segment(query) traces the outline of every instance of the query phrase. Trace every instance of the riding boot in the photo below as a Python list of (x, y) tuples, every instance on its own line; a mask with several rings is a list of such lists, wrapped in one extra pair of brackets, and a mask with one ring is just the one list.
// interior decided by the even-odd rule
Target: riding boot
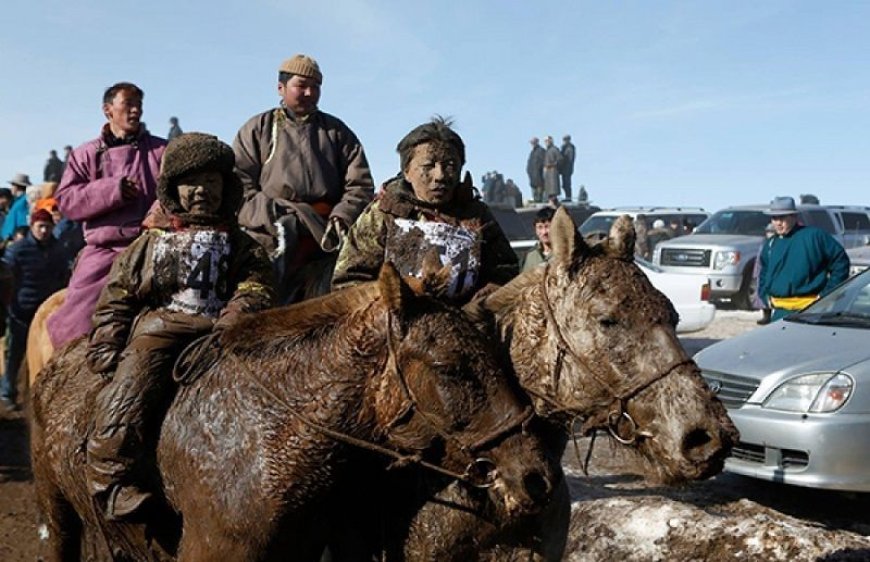
[(147, 403), (153, 399), (153, 386), (147, 372), (138, 374), (143, 364), (141, 354), (133, 353), (127, 355), (120, 363), (113, 379), (97, 393), (95, 404), (95, 423), (87, 444), (87, 481), (88, 491), (105, 511), (108, 520), (128, 515), (137, 509), (152, 495), (142, 490), (134, 483), (134, 476), (144, 445), (145, 418)]

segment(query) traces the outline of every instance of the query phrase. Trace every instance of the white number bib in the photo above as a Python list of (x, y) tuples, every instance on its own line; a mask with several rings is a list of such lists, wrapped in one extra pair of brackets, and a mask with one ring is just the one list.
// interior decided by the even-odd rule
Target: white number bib
[(206, 316), (215, 318), (226, 305), (228, 299), (227, 274), (230, 250), (230, 246), (227, 232), (212, 230), (190, 230), (166, 234), (159, 239), (155, 248), (155, 267), (160, 267), (161, 262), (177, 264), (177, 279), (179, 290), (173, 294), (167, 308), (173, 311)]
[(386, 260), (395, 264), (400, 273), (417, 277), (422, 275), (422, 259), (430, 248), (437, 248), (442, 265), (451, 265), (451, 277), (447, 295), (452, 298), (463, 296), (476, 286), (480, 267), (480, 234), (470, 229), (437, 222), (402, 219), (395, 219), (397, 230), (394, 239), (388, 240), (385, 255)]

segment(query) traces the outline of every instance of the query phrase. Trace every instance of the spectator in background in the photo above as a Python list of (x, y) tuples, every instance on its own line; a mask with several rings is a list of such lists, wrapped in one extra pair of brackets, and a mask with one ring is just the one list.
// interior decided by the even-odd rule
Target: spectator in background
[(51, 213), (54, 223), (53, 235), (60, 244), (63, 250), (63, 254), (68, 264), (69, 271), (71, 272), (73, 268), (77, 254), (85, 245), (81, 224), (64, 217), (60, 211), (57, 201), (52, 197), (47, 197), (39, 200), (36, 205), (36, 210), (45, 209)]
[(513, 180), (509, 178), (506, 180), (505, 189), (506, 202), (516, 208), (522, 207), (524, 203), (522, 193), (519, 187), (515, 184)]
[(521, 272), (529, 271), (545, 263), (549, 260), (551, 253), (550, 234), (549, 236), (550, 227), (555, 211), (552, 207), (544, 207), (537, 212), (534, 221), (535, 233), (538, 240), (534, 248), (529, 251), (524, 257)]
[(2, 229), (0, 229), (0, 239), (5, 240), (9, 240), (12, 236), (16, 228), (28, 225), (29, 208), (27, 199), (25, 195), (28, 186), (32, 185), (27, 174), (18, 173), (9, 181), (13, 197), (13, 201), (8, 213), (4, 219)]
[(580, 188), (578, 195), (578, 201), (579, 203), (584, 204), (588, 203), (588, 194), (586, 188), (585, 190), (585, 185), (581, 185)]
[(548, 197), (553, 196), (559, 197), (560, 193), (560, 182), (559, 171), (562, 160), (562, 154), (554, 144), (553, 138), (550, 136), (545, 137), (545, 148), (543, 168), (544, 186), (545, 193)]
[(799, 224), (795, 200), (791, 197), (776, 197), (766, 213), (770, 218), (776, 234), (762, 247), (758, 290), (760, 301), (772, 308), (771, 320), (775, 321), (804, 308), (819, 298), (828, 294), (848, 277), (850, 262), (845, 250), (833, 236), (818, 228)]
[(63, 149), (64, 153), (63, 163), (64, 167), (64, 171), (69, 161), (70, 156), (72, 152), (73, 148), (71, 145), (65, 145)]
[(13, 201), (13, 196), (12, 191), (8, 188), (4, 187), (0, 189), (0, 230), (2, 230), (2, 225), (9, 211)]
[(538, 137), (532, 137), (529, 141), (532, 147), (527, 162), (527, 172), (534, 202), (540, 203), (544, 201), (544, 177), (543, 173), (545, 150), (540, 146)]
[(634, 220), (634, 227), (636, 236), (635, 245), (635, 255), (647, 260), (650, 260), (650, 250), (648, 236), (648, 227), (645, 214), (637, 214)]
[(57, 152), (54, 150), (50, 150), (50, 155), (44, 167), (43, 182), (59, 182), (61, 178), (64, 168), (64, 162), (58, 158)]
[(179, 136), (183, 133), (182, 129), (180, 128), (178, 118), (174, 116), (169, 118), (170, 128), (167, 137), (167, 141), (170, 141)]
[(656, 246), (662, 241), (670, 239), (674, 237), (673, 232), (665, 223), (663, 219), (656, 219), (653, 223), (652, 228), (647, 231), (648, 257), (644, 258), (651, 262)]
[(0, 402), (8, 408), (17, 409), (17, 378), (25, 352), (27, 333), (35, 311), (46, 298), (66, 284), (68, 273), (60, 253), (60, 246), (52, 236), (53, 222), (51, 214), (46, 209), (39, 209), (31, 215), (29, 230), (25, 237), (7, 248), (3, 256), (0, 277), (7, 294), (11, 294), (7, 317), (7, 357), (4, 376), (0, 382)]
[(560, 149), (562, 160), (561, 159), (560, 174), (565, 200), (570, 201), (572, 198), (572, 190), (571, 179), (574, 172), (575, 160), (575, 146), (571, 141), (571, 136), (566, 134), (563, 138), (563, 143)]
[(669, 227), (672, 233), (672, 237), (678, 237), (688, 233), (685, 226), (680, 219), (675, 217), (670, 220)]
[(141, 222), (156, 198), (157, 178), (166, 141), (150, 134), (141, 122), (144, 92), (134, 84), (121, 81), (106, 89), (103, 95), (102, 108), (106, 121), (98, 137), (78, 147), (71, 153), (66, 170), (55, 194), (61, 214), (74, 221), (81, 222), (87, 243), (78, 260), (70, 281), (66, 298), (62, 306), (48, 318), (47, 327), (54, 349), (90, 330), (93, 312), (113, 261), (142, 231)]

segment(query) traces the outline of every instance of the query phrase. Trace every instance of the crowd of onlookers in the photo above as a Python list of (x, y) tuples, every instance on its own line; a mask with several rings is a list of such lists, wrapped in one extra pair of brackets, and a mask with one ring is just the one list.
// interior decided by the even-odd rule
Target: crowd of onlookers
[[(34, 185), (27, 174), (17, 173), (9, 182), (9, 187), (0, 188), (0, 319), (4, 328), (6, 357), (3, 366), (4, 373), (17, 373), (24, 358), (28, 328), (37, 308), (49, 296), (66, 285), (77, 253), (84, 244), (81, 226), (61, 215), (54, 193), (66, 163), (58, 158), (56, 151), (52, 150), (45, 167), (42, 185)], [(0, 378), (0, 400), (6, 407), (14, 407), (17, 391), (16, 387), (17, 378), (13, 375)]]

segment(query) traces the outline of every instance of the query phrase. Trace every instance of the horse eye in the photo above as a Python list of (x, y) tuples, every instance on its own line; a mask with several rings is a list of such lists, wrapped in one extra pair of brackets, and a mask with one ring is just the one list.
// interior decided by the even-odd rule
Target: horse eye
[(612, 327), (618, 325), (618, 320), (612, 317), (605, 317), (599, 320), (600, 324), (604, 327)]

